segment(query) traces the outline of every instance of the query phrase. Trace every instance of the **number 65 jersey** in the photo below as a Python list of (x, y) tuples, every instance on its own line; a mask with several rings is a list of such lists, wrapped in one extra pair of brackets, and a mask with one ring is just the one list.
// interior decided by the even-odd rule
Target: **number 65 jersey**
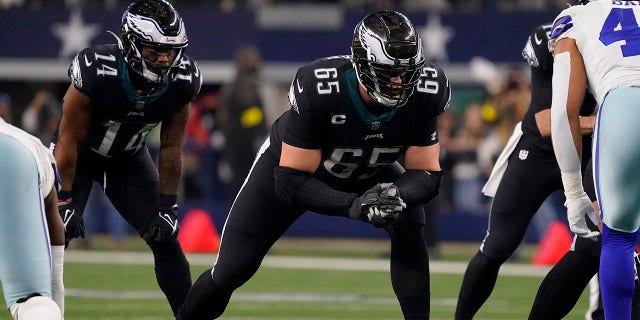
[(578, 5), (570, 7), (561, 12), (554, 21), (549, 46), (552, 52), (558, 39), (569, 38), (575, 39), (578, 48), (583, 58), (590, 90), (594, 95), (599, 105), (601, 105), (606, 94), (613, 89), (623, 87), (640, 86), (640, 39), (637, 35), (640, 30), (638, 22), (640, 18), (640, 1), (598, 0), (600, 1), (592, 1), (585, 5)]
[(360, 180), (372, 178), (385, 167), (395, 162), (406, 150), (408, 146), (429, 146), (438, 143), (438, 136), (436, 128), (437, 117), (448, 105), (450, 97), (450, 89), (448, 81), (442, 69), (428, 63), (420, 70), (420, 78), (413, 93), (405, 105), (394, 109), (382, 108), (377, 112), (366, 106), (359, 92), (359, 83), (354, 69), (348, 56), (337, 56), (317, 60), (299, 69), (290, 87), (289, 98), (291, 108), (275, 121), (270, 132), (270, 150), (279, 158), (282, 142), (302, 149), (322, 149), (322, 161), (314, 176), (334, 187)]

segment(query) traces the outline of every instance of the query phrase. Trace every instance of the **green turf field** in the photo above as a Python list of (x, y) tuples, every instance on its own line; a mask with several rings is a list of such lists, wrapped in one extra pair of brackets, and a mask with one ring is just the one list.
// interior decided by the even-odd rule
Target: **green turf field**
[[(360, 257), (354, 259), (318, 257), (288, 260), (270, 256), (254, 278), (236, 292), (222, 319), (248, 320), (252, 319), (273, 320), (298, 319), (302, 320), (331, 319), (401, 319), (400, 309), (394, 297), (384, 259)], [(145, 320), (172, 319), (169, 308), (156, 284), (149, 256), (145, 254), (123, 257), (106, 252), (70, 252), (65, 267), (65, 284), (67, 289), (66, 308), (66, 320), (94, 319), (98, 320), (133, 319)], [(529, 276), (517, 276), (503, 275), (499, 278), (493, 294), (475, 319), (526, 319), (531, 304), (544, 270), (533, 270)], [(465, 262), (458, 262), (453, 267), (439, 260), (432, 263), (432, 282), (431, 319), (453, 319), (454, 310)], [(190, 256), (194, 278), (214, 260), (212, 254), (194, 257)], [(584, 294), (577, 306), (567, 319), (582, 319), (587, 302)], [(514, 273), (505, 265), (506, 273), (512, 274), (528, 273), (528, 265), (522, 264), (514, 266), (524, 268)], [(0, 319), (10, 318), (3, 305)], [(100, 259), (111, 262), (116, 264), (100, 264)], [(365, 270), (340, 270), (345, 269), (357, 269), (361, 267)], [(77, 259), (91, 263), (77, 263)]]

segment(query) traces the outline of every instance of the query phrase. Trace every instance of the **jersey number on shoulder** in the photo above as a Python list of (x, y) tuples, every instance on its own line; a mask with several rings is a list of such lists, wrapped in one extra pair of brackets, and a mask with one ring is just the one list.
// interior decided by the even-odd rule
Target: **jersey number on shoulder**
[(627, 8), (612, 8), (604, 23), (600, 33), (599, 39), (606, 47), (616, 42), (625, 40), (625, 44), (620, 45), (623, 57), (635, 56), (640, 55), (640, 28), (637, 22), (633, 9)]
[[(359, 148), (335, 148), (331, 154), (323, 163), (324, 168), (330, 173), (336, 177), (345, 179), (350, 178), (353, 173), (358, 169), (364, 155), (364, 150)], [(399, 157), (400, 147), (395, 147), (389, 148), (375, 147), (372, 151), (366, 166), (369, 170), (357, 177), (360, 179), (365, 179), (373, 175), (380, 169), (379, 167), (391, 164)]]
[(315, 77), (319, 80), (317, 84), (317, 90), (319, 94), (330, 94), (334, 92), (340, 92), (338, 79), (337, 78), (338, 73), (336, 68), (319, 68), (314, 70)]
[(417, 91), (427, 93), (433, 94), (437, 94), (439, 90), (439, 85), (437, 80), (438, 76), (437, 69), (429, 67), (423, 67), (420, 71), (420, 76), (416, 88)]

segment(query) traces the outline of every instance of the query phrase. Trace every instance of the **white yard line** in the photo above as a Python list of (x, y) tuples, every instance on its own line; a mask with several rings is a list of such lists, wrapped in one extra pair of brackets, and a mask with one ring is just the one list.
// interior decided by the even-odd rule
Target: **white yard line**
[[(297, 269), (338, 270), (369, 271), (389, 271), (389, 259), (333, 258), (321, 257), (277, 256), (269, 255), (264, 260), (261, 266), (272, 268)], [(86, 251), (72, 250), (65, 253), (65, 262), (97, 264), (153, 264), (153, 257), (151, 253), (141, 252)], [(500, 270), (500, 275), (507, 276), (521, 276), (544, 277), (550, 269), (550, 266), (537, 266), (522, 264), (504, 263)], [(463, 274), (468, 262), (452, 262), (435, 260), (430, 262), (430, 272), (441, 274)], [(215, 254), (187, 254), (187, 258), (191, 265), (206, 266), (212, 265), (215, 259)]]

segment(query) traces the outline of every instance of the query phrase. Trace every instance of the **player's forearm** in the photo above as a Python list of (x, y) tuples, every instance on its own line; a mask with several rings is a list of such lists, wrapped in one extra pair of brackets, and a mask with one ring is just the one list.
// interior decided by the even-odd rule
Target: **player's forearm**
[(179, 185), (182, 178), (182, 147), (161, 147), (159, 155), (159, 162), (158, 166), (159, 176), (159, 193), (166, 195), (176, 195), (178, 191)]
[(339, 191), (332, 188), (323, 182), (315, 178), (311, 177), (308, 173), (287, 167), (279, 166), (274, 169), (275, 191), (278, 198), (287, 203), (305, 208), (320, 214), (349, 217), (348, 212), (353, 203), (358, 197), (356, 194)]
[(76, 144), (62, 140), (60, 140), (56, 146), (55, 151), (56, 164), (60, 177), (60, 191), (71, 191), (73, 186), (75, 175), (77, 160), (77, 149)]
[(587, 135), (592, 133), (594, 128), (596, 116), (580, 116), (579, 119), (580, 126), (582, 135)]
[(52, 188), (51, 192), (45, 199), (45, 212), (47, 223), (48, 228), (50, 236), (50, 245), (64, 245), (65, 239), (65, 234), (64, 225), (58, 211), (57, 202), (58, 199), (55, 188)]
[(571, 67), (571, 56), (568, 51), (556, 55), (554, 64), (553, 87), (553, 95), (551, 111), (552, 140), (556, 157), (560, 168), (562, 172), (573, 172), (580, 171), (581, 165), (580, 157), (582, 149), (581, 131), (579, 117), (579, 111), (572, 102), (571, 97), (572, 92), (570, 83)]

